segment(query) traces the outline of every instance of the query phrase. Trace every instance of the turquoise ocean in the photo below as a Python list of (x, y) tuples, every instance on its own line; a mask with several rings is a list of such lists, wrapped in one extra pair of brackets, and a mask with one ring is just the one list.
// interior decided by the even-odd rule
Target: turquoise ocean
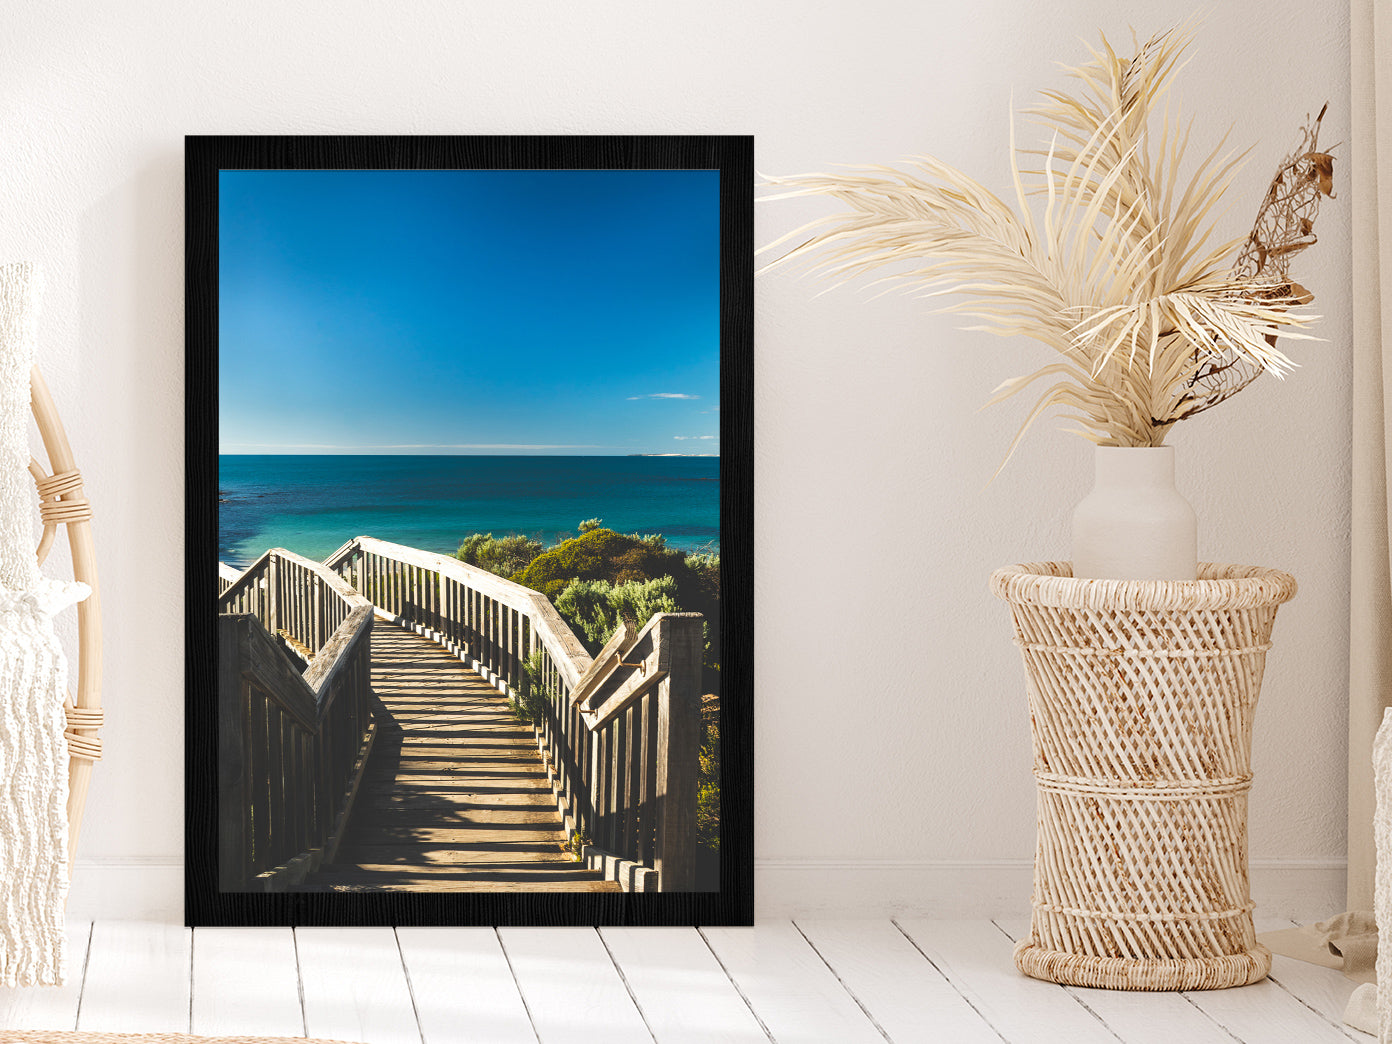
[(280, 547), (319, 561), (353, 537), (365, 535), (449, 555), (470, 533), (521, 534), (550, 542), (576, 533), (581, 520), (599, 517), (605, 526), (624, 533), (663, 534), (670, 546), (685, 550), (719, 550), (719, 458), (711, 457), (611, 456), (548, 456), (224, 455), (219, 458), (219, 559), (229, 565), (244, 568), (270, 547)]

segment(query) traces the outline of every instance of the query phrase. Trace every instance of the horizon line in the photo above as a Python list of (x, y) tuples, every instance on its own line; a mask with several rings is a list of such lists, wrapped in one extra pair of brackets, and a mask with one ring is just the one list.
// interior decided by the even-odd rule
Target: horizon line
[[(529, 453), (524, 451), (552, 449), (584, 449), (604, 447), (537, 446), (488, 447), (492, 449), (505, 449), (509, 452), (490, 453), (478, 451), (432, 452), (419, 452), (423, 450), (444, 449), (448, 447), (370, 447), (266, 446), (248, 450), (218, 450), (218, 456), (254, 455), (259, 456), (291, 455), (312, 456), (361, 455), (402, 456), (523, 456), (527, 455), (550, 456), (689, 457), (721, 457), (719, 452), (696, 453), (692, 452), (644, 452), (619, 450), (602, 453)], [(399, 449), (416, 449), (418, 452), (392, 452)]]
[(491, 449), (512, 450), (535, 449), (618, 449), (618, 447), (600, 444), (389, 444), (348, 445), (342, 444), (280, 444), (233, 442), (228, 445), (266, 449), (316, 449), (344, 451), (418, 449), (483, 450)]

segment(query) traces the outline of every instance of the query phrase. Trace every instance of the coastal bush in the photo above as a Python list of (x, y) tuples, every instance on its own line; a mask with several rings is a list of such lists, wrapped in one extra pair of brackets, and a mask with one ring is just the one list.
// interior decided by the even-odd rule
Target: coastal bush
[(583, 830), (577, 830), (565, 841), (563, 846), (576, 862), (584, 862), (584, 849), (593, 843), (588, 834)]
[(627, 619), (640, 629), (655, 613), (682, 611), (676, 600), (676, 582), (671, 576), (665, 576), (645, 581), (634, 580), (616, 584), (606, 580), (573, 580), (554, 600), (555, 608), (573, 629), (581, 632), (594, 651), (601, 648), (619, 627), (620, 621)]
[[(663, 535), (625, 535), (600, 527), (563, 541), (537, 555), (527, 567), (510, 579), (545, 594), (566, 617), (557, 601), (569, 585), (578, 581), (603, 581), (614, 587), (668, 578), (676, 585), (669, 592), (674, 607), (654, 611), (699, 612), (705, 620), (704, 692), (719, 692), (721, 652), (719, 607), (720, 603), (720, 556), (715, 553), (687, 554), (667, 546)], [(586, 624), (580, 621), (578, 602), (575, 617), (566, 618), (593, 643), (592, 653), (598, 649), (617, 625), (618, 615), (606, 614), (603, 620), (609, 631), (598, 641), (589, 637)], [(636, 614), (634, 622), (641, 629), (650, 615)], [(591, 616), (589, 627), (599, 633), (599, 617)], [(595, 607), (585, 604), (586, 611), (592, 613)], [(597, 595), (586, 594), (592, 601)]]
[(512, 689), (509, 699), (509, 708), (515, 716), (527, 724), (536, 725), (543, 720), (546, 705), (552, 694), (545, 678), (543, 653), (537, 649), (522, 662), (524, 681), (520, 689)]
[(562, 542), (536, 556), (513, 580), (540, 592), (553, 600), (574, 580), (604, 580), (614, 584), (671, 576), (677, 584), (677, 601), (692, 611), (703, 611), (691, 602), (698, 601), (703, 580), (686, 564), (686, 557), (682, 552), (668, 548), (660, 535), (650, 536), (622, 535), (606, 528), (597, 528)]
[(720, 555), (715, 552), (698, 552), (687, 554), (685, 558), (686, 567), (691, 571), (695, 583), (703, 597), (718, 605), (720, 594)]
[(482, 568), (505, 578), (510, 578), (526, 568), (543, 550), (542, 542), (520, 535), (511, 535), (496, 539), (491, 532), (486, 534), (474, 533), (462, 542), (455, 554), (457, 559), (468, 564)]
[(704, 728), (704, 738), (699, 754), (697, 829), (698, 844), (714, 851), (719, 849), (720, 837), (720, 761), (719, 698), (714, 696), (703, 697), (702, 717)]
[(578, 531), (582, 535), (591, 531), (601, 528), (602, 524), (602, 519), (597, 517), (581, 521), (578, 527)]

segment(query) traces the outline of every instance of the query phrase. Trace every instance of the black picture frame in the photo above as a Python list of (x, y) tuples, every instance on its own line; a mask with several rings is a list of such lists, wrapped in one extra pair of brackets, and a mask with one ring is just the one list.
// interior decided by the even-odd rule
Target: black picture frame
[[(753, 138), (748, 136), (188, 136), (185, 141), (186, 177), (186, 512), (186, 757), (185, 916), (189, 926), (550, 925), (732, 925), (753, 923)], [(218, 872), (218, 622), (214, 606), (220, 590), (211, 564), (218, 558), (219, 444), (218, 409), (218, 189), (221, 170), (719, 170), (720, 302), (720, 515), (722, 663), (719, 890), (702, 892), (220, 892)]]

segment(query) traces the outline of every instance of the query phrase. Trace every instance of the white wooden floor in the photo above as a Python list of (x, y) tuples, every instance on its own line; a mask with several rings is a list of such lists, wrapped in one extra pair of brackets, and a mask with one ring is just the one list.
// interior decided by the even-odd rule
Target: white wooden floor
[[(147, 923), (103, 922), (70, 926), (73, 975), (61, 990), (0, 990), (0, 1028), (302, 1036), (386, 1044), (681, 1041), (861, 1042), (1111, 1042), (1295, 1044), (1374, 1039), (1342, 1026), (1341, 1015), (1352, 985), (1338, 973), (1278, 956), (1271, 980), (1243, 989), (1185, 994), (1140, 994), (1064, 988), (1021, 977), (1011, 962), (1012, 941), (1023, 922), (898, 920), (769, 922), (755, 928), (665, 929), (196, 929)], [(1291, 926), (1289, 922), (1267, 922), (1260, 930)]]

